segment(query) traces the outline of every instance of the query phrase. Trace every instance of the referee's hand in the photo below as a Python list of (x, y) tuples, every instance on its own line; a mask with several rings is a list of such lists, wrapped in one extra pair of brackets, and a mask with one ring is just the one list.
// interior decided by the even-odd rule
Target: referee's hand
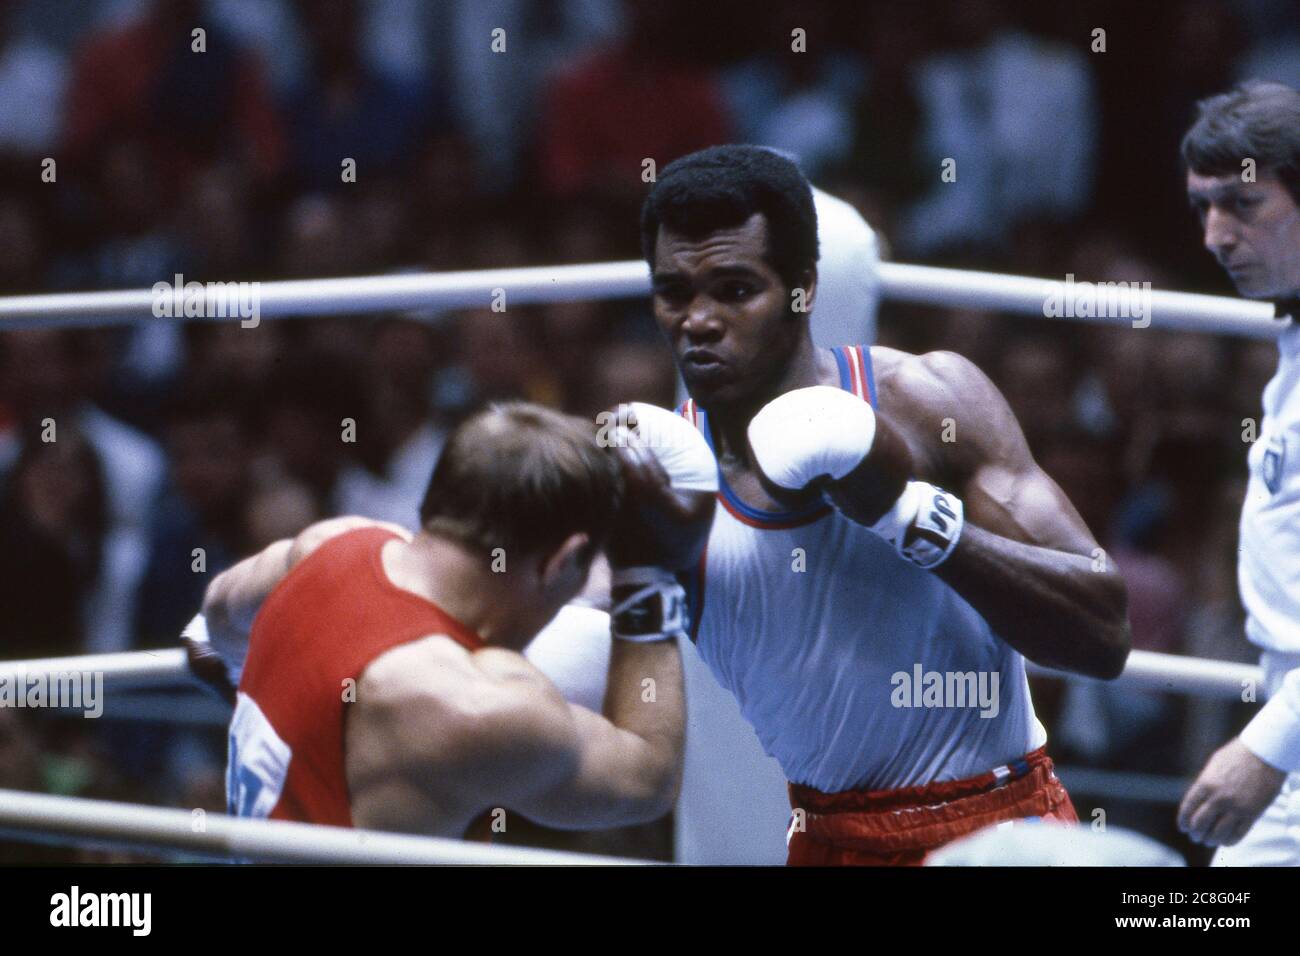
[(1183, 799), (1178, 814), (1178, 828), (1196, 842), (1211, 846), (1230, 846), (1239, 842), (1278, 794), (1287, 775), (1254, 755), (1239, 739), (1234, 738), (1213, 754)]

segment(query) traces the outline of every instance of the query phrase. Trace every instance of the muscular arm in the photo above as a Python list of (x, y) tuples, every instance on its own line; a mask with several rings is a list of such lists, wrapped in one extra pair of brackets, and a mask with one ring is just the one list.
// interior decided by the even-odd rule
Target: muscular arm
[(553, 826), (589, 828), (622, 825), (653, 820), (667, 813), (675, 802), (681, 783), (685, 713), (683, 680), (679, 650), (673, 640), (639, 645), (616, 639), (612, 642), (609, 675), (602, 716), (576, 705), (568, 705), (579, 735), (579, 765), (574, 777), (531, 802), (531, 809), (519, 808), (539, 822)]
[(216, 640), (240, 638), (245, 639), (250, 631), (257, 611), (278, 582), (289, 572), (293, 539), (284, 539), (275, 542), (257, 554), (241, 561), (221, 573), (211, 582), (206, 590), (201, 610), (207, 624), (208, 633)]
[[(370, 666), (357, 691), (357, 709), (348, 717), (347, 766), (354, 818), (358, 825), (389, 829), (460, 830), (485, 809), (508, 808), (545, 825), (568, 829), (609, 827), (654, 820), (670, 810), (679, 786), (683, 713), (680, 660), (673, 644), (614, 648), (605, 717), (564, 701), (557, 688), (522, 656), (498, 648), (466, 653), (440, 637), (397, 648)], [(642, 679), (654, 679), (654, 701), (643, 700)]]
[[(885, 406), (886, 414), (897, 416), (916, 449), (917, 476), (951, 489), (964, 500), (966, 524), (956, 550), (935, 572), (985, 617), (995, 632), (1031, 660), (1042, 665), (1110, 680), (1122, 672), (1129, 649), (1126, 590), (1121, 577), (1060, 488), (1035, 462), (1018, 423), (999, 390), (974, 364), (952, 353), (937, 352), (904, 360), (898, 367)], [(955, 430), (954, 442), (941, 441), (949, 418)]]
[(305, 529), (295, 538), (276, 541), (257, 554), (243, 560), (219, 574), (207, 587), (201, 611), (213, 640), (246, 641), (255, 617), (263, 602), (294, 566), (330, 538), (361, 527), (382, 526), (399, 534), (409, 540), (411, 533), (396, 525), (354, 516), (347, 516), (318, 522)]

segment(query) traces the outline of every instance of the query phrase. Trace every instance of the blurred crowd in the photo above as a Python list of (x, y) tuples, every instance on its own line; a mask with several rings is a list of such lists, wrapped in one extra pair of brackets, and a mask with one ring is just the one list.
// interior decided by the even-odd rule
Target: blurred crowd
[[(1198, 100), (1251, 75), (1300, 85), (1300, 11), (1288, 0), (1039, 3), (1034, 0), (911, 0), (907, 2), (516, 0), (0, 0), (0, 294), (147, 287), (181, 273), (187, 282), (323, 277), (635, 258), (644, 167), (720, 141), (764, 142), (796, 154), (814, 183), (856, 205), (897, 260), (1228, 293), (1183, 198), (1177, 144)], [(234, 321), (0, 332), (0, 658), (19, 658), (172, 646), (212, 576), (237, 559), (326, 515), (355, 512), (415, 525), (416, 505), (447, 428), (482, 400), (518, 396), (588, 415), (621, 399), (673, 404), (676, 376), (644, 303), (598, 303), (267, 321), (247, 330)], [(1227, 659), (1249, 659), (1235, 586), (1236, 533), (1249, 429), (1277, 356), (1269, 343), (884, 304), (878, 341), (911, 350), (954, 349), (977, 361), (1007, 394), (1041, 463), (1063, 486), (1128, 579), (1135, 647)], [(0, 776), (11, 786), (221, 809), (222, 736), (110, 718), (103, 727), (0, 710)], [(1059, 763), (1185, 775), (1250, 713), (1246, 707), (1043, 681), (1036, 694)], [(1171, 840), (1170, 807), (1136, 802), (1126, 822)], [(940, 181), (944, 160), (955, 159), (955, 182)]]

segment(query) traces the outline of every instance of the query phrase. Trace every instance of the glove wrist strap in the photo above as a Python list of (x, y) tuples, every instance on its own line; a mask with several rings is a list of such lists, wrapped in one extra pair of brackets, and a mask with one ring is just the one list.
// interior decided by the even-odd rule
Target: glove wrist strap
[(642, 566), (611, 569), (611, 612), (612, 634), (616, 638), (637, 643), (657, 642), (686, 636), (688, 625), (685, 591), (670, 571), (659, 567)]
[(934, 569), (946, 561), (956, 547), (964, 525), (964, 507), (959, 497), (924, 481), (910, 481), (894, 505), (871, 529), (893, 545), (899, 556), (924, 569)]

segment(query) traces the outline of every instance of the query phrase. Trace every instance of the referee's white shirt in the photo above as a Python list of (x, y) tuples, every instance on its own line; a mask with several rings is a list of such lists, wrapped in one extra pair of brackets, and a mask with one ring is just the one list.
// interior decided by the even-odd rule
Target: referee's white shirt
[(1264, 414), (1259, 434), (1249, 453), (1249, 480), (1240, 526), (1239, 587), (1247, 613), (1246, 634), (1261, 650), (1269, 701), (1241, 734), (1242, 740), (1255, 754), (1277, 768), (1293, 772), (1300, 771), (1300, 325), (1293, 319), (1279, 338), (1279, 367), (1263, 393)]

